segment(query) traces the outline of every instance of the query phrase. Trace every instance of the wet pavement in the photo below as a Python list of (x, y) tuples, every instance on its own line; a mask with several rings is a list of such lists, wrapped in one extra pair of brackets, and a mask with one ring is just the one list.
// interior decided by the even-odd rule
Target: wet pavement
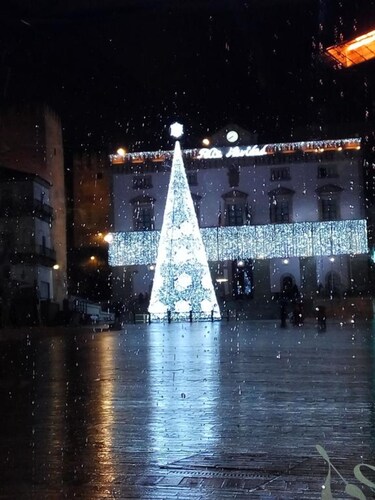
[[(354, 498), (344, 493), (345, 481), (363, 489), (364, 498), (375, 498), (375, 493), (354, 478), (353, 467), (361, 462), (375, 466), (374, 372), (374, 339), (372, 322), (349, 325), (329, 324), (326, 332), (318, 333), (313, 323), (297, 328), (280, 329), (273, 321), (129, 325), (122, 331), (96, 333), (89, 329), (75, 330), (38, 331), (14, 341), (0, 341), (0, 453), (1, 467), (0, 498), (163, 499), (226, 499), (239, 498), (310, 499), (321, 498), (329, 467), (315, 447), (322, 446), (340, 475), (332, 468), (332, 498)], [(375, 473), (369, 467), (361, 466), (362, 475), (375, 482)]]

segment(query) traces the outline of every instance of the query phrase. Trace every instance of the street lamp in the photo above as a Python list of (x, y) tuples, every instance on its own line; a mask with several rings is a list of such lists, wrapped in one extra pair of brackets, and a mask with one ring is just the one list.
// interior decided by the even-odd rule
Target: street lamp
[(108, 243), (112, 243), (113, 241), (113, 234), (111, 233), (106, 234), (103, 238), (105, 242), (106, 241)]
[(125, 149), (121, 147), (122, 148), (118, 148), (116, 152), (119, 156), (124, 157), (126, 155), (126, 151)]

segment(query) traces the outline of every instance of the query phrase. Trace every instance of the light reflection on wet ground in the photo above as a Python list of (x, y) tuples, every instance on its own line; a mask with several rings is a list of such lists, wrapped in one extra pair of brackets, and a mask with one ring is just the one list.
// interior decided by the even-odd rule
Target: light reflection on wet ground
[(1, 342), (0, 392), (1, 402), (0, 450), (1, 468), (0, 498), (218, 498), (320, 498), (320, 487), (328, 470), (314, 448), (316, 444), (322, 445), (351, 482), (353, 465), (362, 461), (375, 465), (373, 395), (374, 374), (372, 324), (339, 326), (329, 325), (326, 333), (318, 334), (313, 324), (281, 331), (273, 322), (241, 322), (157, 325), (128, 325), (124, 331), (97, 333), (86, 330), (62, 330), (50, 335), (36, 333), (20, 341)]

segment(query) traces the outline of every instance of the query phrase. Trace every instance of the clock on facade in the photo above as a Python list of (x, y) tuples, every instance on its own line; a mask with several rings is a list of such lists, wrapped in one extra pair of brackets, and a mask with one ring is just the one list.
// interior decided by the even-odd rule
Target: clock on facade
[(230, 131), (229, 130), (226, 136), (227, 141), (228, 139), (228, 142), (233, 143), (237, 141), (239, 136), (237, 132), (233, 130)]

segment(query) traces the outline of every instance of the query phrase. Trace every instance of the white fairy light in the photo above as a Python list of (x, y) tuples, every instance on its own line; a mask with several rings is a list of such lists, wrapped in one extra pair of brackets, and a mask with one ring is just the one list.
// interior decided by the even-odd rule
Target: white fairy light
[(191, 276), (186, 273), (182, 273), (177, 279), (175, 284), (175, 288), (179, 291), (181, 291), (185, 290), (191, 285), (192, 281), (192, 280)]
[[(206, 255), (183, 163), (180, 143), (176, 141), (162, 228), (157, 246), (157, 251), (155, 271), (149, 307), (149, 312), (153, 320), (167, 320), (169, 311), (173, 319), (188, 320), (192, 312), (197, 318), (205, 320), (211, 319), (211, 313), (214, 319), (220, 319), (220, 312), (211, 278)], [(147, 255), (151, 262), (155, 262), (156, 246), (145, 248), (147, 237), (145, 233), (142, 244), (144, 246), (138, 255)], [(129, 248), (129, 255), (135, 256), (137, 252)]]
[[(200, 229), (205, 249), (201, 259), (211, 261), (219, 261), (243, 259), (287, 258), (296, 257), (345, 255), (368, 254), (367, 229), (366, 220), (353, 220), (318, 222), (305, 222), (290, 224), (274, 224), (254, 226), (236, 226), (205, 228)], [(109, 265), (116, 266), (148, 265), (155, 263), (160, 235), (160, 231), (146, 231), (144, 232), (123, 232), (113, 233), (113, 241), (109, 245)]]
[[(353, 150), (357, 151), (361, 149), (361, 138), (348, 138), (328, 140), (321, 140), (279, 143), (269, 143), (261, 145), (218, 147), (209, 148), (209, 141), (203, 145), (207, 146), (203, 148), (186, 149), (183, 154), (198, 161), (202, 160), (234, 157), (235, 158), (263, 156), (278, 154), (302, 154), (320, 153), (327, 151), (336, 151)], [(122, 164), (126, 161), (139, 163), (148, 160), (163, 161), (172, 159), (172, 150), (164, 151), (160, 150), (156, 151), (128, 152), (123, 150), (114, 154), (109, 155), (110, 161), (113, 165)], [(173, 137), (178, 138), (183, 134), (183, 125), (176, 122), (170, 126), (170, 132)]]

